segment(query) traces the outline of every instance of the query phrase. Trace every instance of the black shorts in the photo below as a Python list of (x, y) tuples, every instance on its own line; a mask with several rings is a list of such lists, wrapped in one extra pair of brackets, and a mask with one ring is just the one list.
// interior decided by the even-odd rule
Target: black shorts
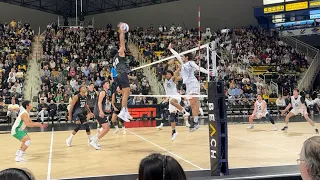
[(128, 73), (120, 73), (122, 74), (118, 74), (118, 75), (115, 79), (116, 86), (114, 88), (116, 89), (118, 85), (120, 88), (120, 89), (125, 88), (129, 88), (130, 86), (129, 78), (128, 77)]
[(95, 114), (95, 119), (97, 119), (98, 123), (101, 125), (107, 123), (108, 123), (106, 115), (104, 116), (106, 117), (101, 118), (100, 116)]
[(75, 121), (80, 121), (82, 125), (83, 124), (86, 122), (87, 122), (87, 117), (85, 113), (80, 113), (78, 114), (73, 114), (72, 117), (72, 121), (77, 122)]
[(89, 107), (89, 108), (92, 114), (94, 111), (94, 107)]

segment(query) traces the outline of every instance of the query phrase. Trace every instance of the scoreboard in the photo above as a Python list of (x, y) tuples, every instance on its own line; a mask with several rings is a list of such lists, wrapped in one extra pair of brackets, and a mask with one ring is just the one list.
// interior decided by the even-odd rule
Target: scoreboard
[(288, 12), (302, 10), (315, 8), (319, 8), (320, 6), (320, 0), (309, 0), (311, 1), (305, 0), (263, 0), (264, 10), (263, 8), (264, 14), (278, 13), (281, 12)]

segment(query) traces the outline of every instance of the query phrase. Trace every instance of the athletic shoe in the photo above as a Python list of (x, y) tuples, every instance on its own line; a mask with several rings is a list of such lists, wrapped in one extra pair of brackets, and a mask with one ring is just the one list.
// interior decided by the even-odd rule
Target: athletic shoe
[(93, 140), (89, 143), (93, 148), (97, 149), (95, 150), (100, 150), (101, 149), (98, 145), (98, 143)]
[(200, 128), (200, 125), (196, 123), (195, 123), (189, 127), (189, 131), (192, 132), (193, 132)]
[(156, 127), (157, 129), (162, 130), (163, 126), (163, 123), (160, 124), (160, 125)]
[(173, 141), (177, 138), (178, 134), (177, 132), (173, 134), (172, 137), (172, 141)]
[[(20, 151), (19, 149), (16, 153), (16, 157), (17, 156), (19, 155), (19, 151)], [(28, 154), (26, 152), (22, 152), (23, 156), (24, 155)]]
[[(89, 146), (91, 141), (92, 141), (92, 137), (90, 141), (89, 139), (88, 142), (88, 146)], [(99, 143), (95, 143), (98, 144), (96, 145), (100, 147), (100, 144)]]
[(251, 125), (246, 128), (248, 129), (254, 129), (254, 127), (255, 126)]
[(288, 130), (288, 126), (285, 126), (280, 130), (284, 131)]
[(315, 133), (318, 134), (319, 134), (319, 130), (317, 129), (315, 129)]
[(191, 114), (187, 112), (186, 111), (183, 115), (184, 118), (191, 116), (189, 115)]
[(186, 126), (187, 127), (189, 128), (191, 126), (187, 121)]
[(27, 162), (28, 160), (22, 157), (18, 156), (16, 156), (15, 161), (18, 162)]
[(117, 134), (119, 132), (119, 128), (115, 128), (117, 129), (112, 133)]
[(276, 126), (274, 126), (274, 131), (277, 131), (278, 130)]
[(130, 122), (130, 120), (128, 120), (127, 113), (126, 114), (125, 110), (121, 110), (119, 114), (118, 115), (119, 118), (126, 122)]
[(67, 139), (66, 142), (67, 146), (71, 147), (72, 146), (71, 143), (72, 145), (72, 140), (71, 139)]

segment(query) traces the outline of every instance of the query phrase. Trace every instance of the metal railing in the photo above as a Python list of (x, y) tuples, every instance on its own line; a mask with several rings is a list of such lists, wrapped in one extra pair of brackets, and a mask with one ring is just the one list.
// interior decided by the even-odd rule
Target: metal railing
[[(271, 80), (270, 83), (270, 87), (271, 91), (275, 91), (277, 94), (278, 96), (279, 92), (279, 88), (278, 84), (274, 82)], [(283, 96), (283, 91), (282, 94)]]
[(298, 82), (298, 88), (300, 89), (305, 88), (309, 89), (312, 85), (315, 77), (316, 77), (318, 70), (319, 72), (320, 61), (319, 50), (316, 48), (303, 42), (298, 40), (298, 39), (288, 36), (282, 36), (281, 39), (287, 44), (291, 46), (298, 51), (298, 52), (303, 53), (306, 55), (309, 66), (307, 70), (303, 73), (299, 81)]

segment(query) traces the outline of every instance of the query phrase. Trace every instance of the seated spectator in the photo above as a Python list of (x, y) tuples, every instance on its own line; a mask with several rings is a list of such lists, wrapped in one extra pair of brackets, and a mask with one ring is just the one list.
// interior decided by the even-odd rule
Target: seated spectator
[(141, 180), (185, 180), (187, 179), (184, 171), (180, 164), (176, 161), (173, 157), (159, 154), (152, 154), (148, 156), (141, 160), (139, 167), (139, 175), (138, 179)]
[(41, 98), (40, 101), (39, 105), (38, 103), (37, 112), (38, 110), (37, 119), (38, 119), (40, 115), (40, 119), (43, 124), (44, 122), (45, 115), (46, 117), (48, 114), (48, 106), (46, 102), (45, 103), (44, 98)]
[(270, 93), (269, 98), (277, 98), (277, 93), (273, 90), (271, 94)]
[(59, 106), (58, 104), (58, 107), (59, 121), (63, 115), (64, 116), (67, 117), (67, 113), (68, 109), (67, 108), (67, 103), (66, 105), (64, 100), (63, 98), (60, 102)]
[(14, 122), (18, 115), (20, 108), (18, 104), (16, 104), (16, 102), (15, 97), (12, 97), (11, 102), (11, 103), (8, 107), (7, 115), (9, 119), (10, 121), (11, 119), (11, 124), (12, 126)]
[(53, 121), (55, 116), (56, 116), (57, 112), (57, 106), (54, 101), (54, 99), (53, 101), (51, 98), (50, 103), (48, 106), (49, 118), (50, 116), (52, 121)]
[(306, 140), (303, 144), (303, 146), (299, 155), (300, 155), (299, 159), (297, 159), (297, 163), (299, 164), (299, 170), (301, 174), (302, 179), (305, 180), (316, 180), (320, 179), (320, 138), (319, 136), (315, 136)]
[(287, 105), (285, 99), (281, 96), (283, 95), (279, 94), (277, 99), (276, 102), (276, 103), (278, 114), (281, 112), (279, 111), (285, 109)]
[(8, 168), (10, 169), (7, 169), (0, 171), (0, 179), (3, 180), (35, 180), (35, 178), (31, 171), (30, 171), (26, 169), (12, 168)]

